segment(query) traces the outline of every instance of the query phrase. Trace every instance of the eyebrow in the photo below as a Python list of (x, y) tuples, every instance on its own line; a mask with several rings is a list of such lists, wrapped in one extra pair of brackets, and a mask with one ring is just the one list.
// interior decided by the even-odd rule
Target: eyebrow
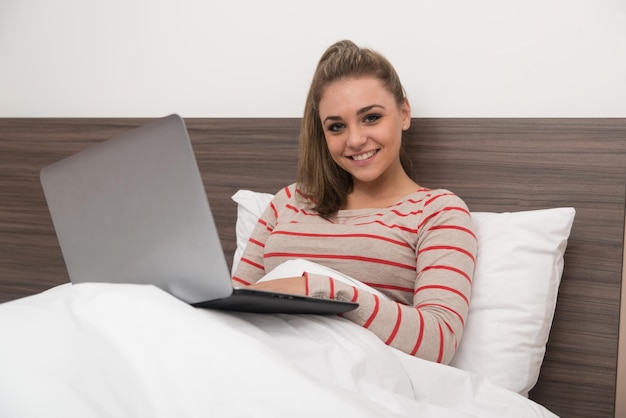
[[(357, 111), (357, 115), (360, 115), (368, 112), (374, 108), (381, 108), (385, 111), (385, 107), (381, 105), (377, 104), (371, 104), (373, 105), (369, 105), (362, 108)], [(323, 122), (324, 124), (329, 120), (334, 121), (343, 119), (339, 116), (329, 116), (325, 118)]]

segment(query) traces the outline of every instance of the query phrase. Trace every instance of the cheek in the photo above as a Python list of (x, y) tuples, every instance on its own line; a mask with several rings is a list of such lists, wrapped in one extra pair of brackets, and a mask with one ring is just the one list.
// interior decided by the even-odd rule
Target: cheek
[(343, 152), (343, 142), (337, 137), (326, 137), (326, 144), (329, 151), (332, 157), (335, 158)]

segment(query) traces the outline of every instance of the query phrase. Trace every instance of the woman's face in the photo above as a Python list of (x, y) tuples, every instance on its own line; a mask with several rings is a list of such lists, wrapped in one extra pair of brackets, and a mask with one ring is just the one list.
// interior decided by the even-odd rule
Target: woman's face
[(385, 88), (380, 80), (374, 77), (361, 77), (340, 80), (330, 84), (324, 89), (319, 105), (319, 115), (323, 128), (327, 145), (333, 160), (346, 171), (352, 175), (356, 187), (361, 183), (368, 183), (387, 180), (393, 180), (395, 175), (403, 172), (399, 158), (402, 132), (410, 126), (410, 108), (407, 100), (402, 105), (398, 105), (393, 95)]

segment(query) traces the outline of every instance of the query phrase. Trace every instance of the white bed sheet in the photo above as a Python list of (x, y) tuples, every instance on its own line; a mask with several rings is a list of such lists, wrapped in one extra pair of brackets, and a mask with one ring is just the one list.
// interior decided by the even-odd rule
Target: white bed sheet
[(347, 417), (555, 417), (552, 413), (538, 404), (465, 371), (411, 357), (387, 346), (370, 332), (338, 316), (272, 315), (228, 313), (193, 308), (153, 286), (101, 284), (67, 284), (37, 295), (0, 305), (0, 416), (5, 417), (304, 417), (336, 416)]

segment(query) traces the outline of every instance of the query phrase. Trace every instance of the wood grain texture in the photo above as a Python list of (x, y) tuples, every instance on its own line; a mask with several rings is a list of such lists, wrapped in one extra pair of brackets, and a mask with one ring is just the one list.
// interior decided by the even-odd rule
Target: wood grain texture
[[(423, 186), (448, 188), (463, 197), (473, 211), (512, 211), (573, 205), (577, 214), (568, 247), (556, 313), (539, 382), (530, 396), (562, 417), (613, 417), (614, 410), (626, 185), (626, 119), (415, 119), (404, 140), (414, 160), (414, 177)], [(69, 280), (39, 182), (39, 170), (44, 166), (91, 145), (142, 124), (145, 119), (0, 119), (0, 302), (34, 294)], [(235, 246), (236, 207), (230, 198), (238, 189), (245, 188), (272, 193), (295, 180), (299, 119), (186, 119), (187, 124), (227, 259), (231, 262)]]

